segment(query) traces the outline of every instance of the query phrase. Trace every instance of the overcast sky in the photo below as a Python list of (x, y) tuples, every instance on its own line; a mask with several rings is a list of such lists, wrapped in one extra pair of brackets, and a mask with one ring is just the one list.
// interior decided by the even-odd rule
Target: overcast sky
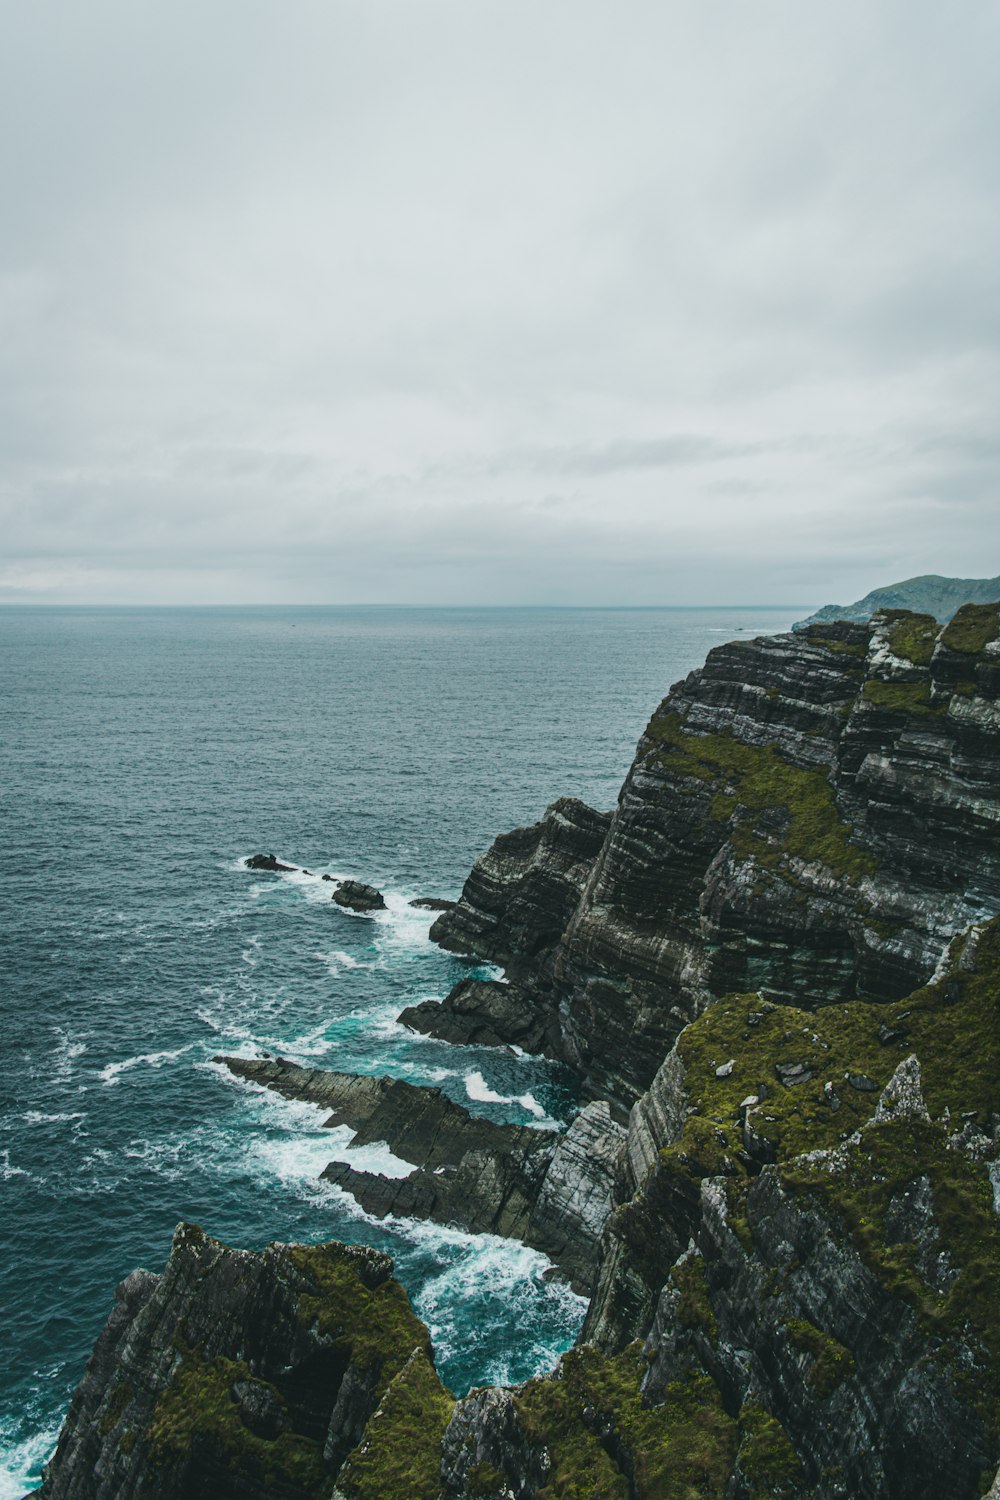
[(0, 0), (0, 600), (33, 602), (804, 603), (847, 600), (918, 572), (1000, 573), (1000, 5), (969, 0), (632, 0)]

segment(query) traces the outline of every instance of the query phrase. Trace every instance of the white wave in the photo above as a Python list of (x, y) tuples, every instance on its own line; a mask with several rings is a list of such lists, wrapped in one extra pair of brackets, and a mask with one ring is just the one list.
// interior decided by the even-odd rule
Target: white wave
[[(440, 1257), (440, 1270), (429, 1275), (413, 1300), (414, 1309), (428, 1326), (438, 1354), (442, 1359), (469, 1346), (468, 1310), (477, 1306), (487, 1321), (513, 1322), (527, 1332), (535, 1326), (539, 1310), (555, 1306), (557, 1314), (547, 1332), (535, 1338), (526, 1332), (540, 1370), (553, 1363), (560, 1351), (552, 1342), (554, 1326), (565, 1330), (565, 1347), (582, 1321), (588, 1303), (563, 1283), (543, 1281), (543, 1274), (550, 1266), (545, 1256), (517, 1242), (489, 1235), (470, 1235), (433, 1225), (406, 1222), (407, 1237)], [(504, 1384), (517, 1377), (517, 1365), (524, 1368), (524, 1339), (516, 1348), (498, 1353), (483, 1372), (483, 1380)]]
[(397, 1179), (409, 1176), (415, 1171), (415, 1165), (393, 1153), (387, 1142), (381, 1141), (357, 1147), (345, 1146), (338, 1146), (331, 1155), (331, 1159), (346, 1162), (358, 1171), (380, 1174), (385, 1177)]
[(9, 1150), (0, 1150), (0, 1180), (10, 1180), (16, 1178), (31, 1179), (31, 1173), (11, 1163)]
[(42, 1467), (54, 1451), (62, 1422), (41, 1429), (25, 1438), (17, 1438), (9, 1428), (0, 1428), (0, 1500), (19, 1500), (40, 1483)]
[(53, 1113), (49, 1114), (34, 1110), (29, 1110), (15, 1117), (29, 1126), (76, 1121), (86, 1118), (85, 1112)]
[(176, 1049), (136, 1055), (108, 1064), (98, 1074), (103, 1084), (108, 1087), (115, 1086), (121, 1074), (138, 1066), (147, 1066), (157, 1069), (189, 1052), (196, 1044), (190, 1043)]
[(343, 970), (371, 970), (380, 966), (376, 961), (365, 962), (342, 950), (333, 950), (328, 953), (315, 952), (314, 957), (319, 961), (324, 963), (331, 977), (335, 977)]
[(79, 1039), (73, 1040), (65, 1030), (57, 1029), (58, 1040), (53, 1052), (50, 1071), (53, 1076), (64, 1079), (69, 1077), (77, 1060), (87, 1051), (87, 1043)]
[(533, 1115), (540, 1121), (553, 1128), (559, 1128), (558, 1122), (551, 1118), (530, 1092), (515, 1096), (499, 1094), (488, 1085), (481, 1072), (475, 1071), (466, 1076), (464, 1081), (467, 1096), (473, 1100), (498, 1104), (517, 1105)]

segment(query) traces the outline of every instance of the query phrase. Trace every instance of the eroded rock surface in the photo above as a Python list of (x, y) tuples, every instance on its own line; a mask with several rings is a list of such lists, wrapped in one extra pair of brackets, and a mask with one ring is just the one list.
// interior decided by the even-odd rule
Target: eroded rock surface
[(303, 1068), (282, 1059), (219, 1058), (233, 1073), (291, 1098), (305, 1100), (331, 1110), (327, 1125), (345, 1124), (355, 1131), (353, 1145), (386, 1142), (395, 1155), (415, 1166), (410, 1176), (392, 1177), (358, 1169), (345, 1161), (332, 1161), (322, 1175), (351, 1193), (366, 1211), (381, 1218), (389, 1214), (419, 1218), (519, 1239), (551, 1256), (580, 1293), (589, 1293), (593, 1284), (599, 1240), (610, 1208), (625, 1141), (625, 1130), (612, 1119), (606, 1102), (591, 1102), (564, 1133), (527, 1126), (500, 1124), (472, 1114), (439, 1089), (415, 1086), (404, 1081)]
[(340, 906), (356, 912), (368, 912), (386, 909), (385, 899), (378, 890), (369, 884), (353, 880), (347, 880), (338, 882), (331, 899)]
[(438, 1429), (429, 1433), (433, 1452), (452, 1406), (434, 1372), (429, 1337), (392, 1274), (391, 1258), (367, 1248), (329, 1244), (311, 1247), (273, 1244), (260, 1253), (230, 1249), (192, 1225), (179, 1226), (168, 1265), (160, 1276), (137, 1270), (125, 1280), (78, 1389), (40, 1494), (47, 1500), (126, 1500), (153, 1495), (160, 1500), (304, 1500), (329, 1492), (344, 1461), (360, 1444), (368, 1422), (414, 1358), (437, 1399)]

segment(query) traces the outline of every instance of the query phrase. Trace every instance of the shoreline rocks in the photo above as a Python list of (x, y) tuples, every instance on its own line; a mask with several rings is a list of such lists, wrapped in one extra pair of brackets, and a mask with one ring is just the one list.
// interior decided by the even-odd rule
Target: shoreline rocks
[(331, 899), (342, 907), (360, 913), (385, 910), (386, 904), (383, 896), (377, 889), (369, 884), (353, 880), (346, 880), (337, 884)]
[(332, 1161), (320, 1175), (347, 1190), (368, 1214), (420, 1218), (517, 1239), (551, 1257), (581, 1295), (593, 1286), (600, 1236), (608, 1214), (625, 1144), (625, 1132), (602, 1101), (589, 1104), (563, 1133), (526, 1125), (501, 1124), (473, 1114), (437, 1088), (416, 1086), (399, 1079), (355, 1075), (301, 1067), (283, 1059), (248, 1059), (220, 1056), (214, 1059), (239, 1076), (292, 1099), (305, 1100), (331, 1110), (326, 1125), (346, 1125), (355, 1131), (352, 1147), (384, 1142), (395, 1155), (415, 1168), (408, 1176), (394, 1177), (358, 1169), (346, 1161)]
[(274, 854), (258, 854), (244, 859), (244, 866), (253, 871), (282, 872), (293, 872), (296, 867), (279, 862)]

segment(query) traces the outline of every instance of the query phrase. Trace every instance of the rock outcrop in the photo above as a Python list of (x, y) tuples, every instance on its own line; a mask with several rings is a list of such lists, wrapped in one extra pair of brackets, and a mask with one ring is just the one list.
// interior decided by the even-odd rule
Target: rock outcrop
[(582, 1111), (565, 1133), (477, 1118), (437, 1088), (419, 1087), (400, 1080), (305, 1069), (282, 1059), (219, 1058), (235, 1074), (291, 1098), (307, 1101), (331, 1110), (326, 1125), (346, 1125), (355, 1131), (352, 1146), (383, 1142), (414, 1169), (408, 1176), (391, 1177), (332, 1160), (322, 1175), (352, 1194), (365, 1211), (379, 1218), (388, 1215), (425, 1219), (517, 1239), (548, 1254), (582, 1295), (592, 1290), (601, 1233), (611, 1207), (613, 1186), (620, 1169), (626, 1131), (612, 1119), (606, 1103), (595, 1101)]
[[(666, 698), (649, 722), (598, 851), (601, 817), (556, 804), (536, 828), (503, 836), (474, 867), (456, 909), (440, 916), (431, 933), (449, 949), (505, 966), (519, 998), (520, 1035), (530, 1030), (524, 1011), (533, 1008), (544, 1050), (576, 1069), (589, 1095), (605, 1098), (623, 1115), (650, 1083), (681, 1029), (717, 997), (733, 989), (761, 991), (769, 1001), (815, 1007), (857, 997), (891, 1002), (928, 978), (954, 933), (1000, 908), (1000, 632), (997, 606), (967, 606), (943, 629), (927, 617), (885, 612), (866, 625), (830, 624), (801, 633), (721, 646)], [(482, 1023), (504, 1038), (487, 1007)], [(441, 1023), (455, 1034), (453, 1020), (442, 1006)]]
[[(397, 1458), (419, 1472), (421, 1437), (436, 1472), (439, 1440), (453, 1404), (434, 1372), (429, 1336), (391, 1275), (391, 1259), (364, 1247), (271, 1245), (259, 1253), (229, 1249), (192, 1225), (179, 1226), (168, 1265), (160, 1276), (137, 1270), (125, 1280), (76, 1394), (55, 1454), (46, 1468), (41, 1494), (44, 1500), (122, 1500), (155, 1495), (157, 1500), (311, 1500), (330, 1491), (347, 1458), (355, 1476), (365, 1466), (358, 1444), (378, 1436), (370, 1421), (416, 1388), (425, 1411), (422, 1432), (409, 1432)], [(437, 1488), (398, 1489), (397, 1493), (435, 1495)], [(350, 1495), (379, 1493), (347, 1486)]]
[(338, 883), (332, 895), (332, 900), (342, 907), (357, 912), (368, 912), (386, 909), (385, 899), (378, 890), (369, 884), (353, 880), (346, 880)]
[[(540, 1054), (551, 1052), (558, 1034), (555, 1015), (549, 1015), (538, 1005), (536, 993), (526, 994), (516, 983), (471, 978), (459, 981), (442, 1001), (427, 1000), (406, 1008), (399, 1014), (398, 1021), (414, 1030), (452, 1043), (505, 1047), (517, 1046), (528, 1052)], [(547, 1034), (551, 1025), (553, 1038)]]
[(280, 872), (292, 872), (296, 867), (279, 862), (274, 854), (258, 854), (245, 858), (244, 863), (247, 868), (255, 871)]

